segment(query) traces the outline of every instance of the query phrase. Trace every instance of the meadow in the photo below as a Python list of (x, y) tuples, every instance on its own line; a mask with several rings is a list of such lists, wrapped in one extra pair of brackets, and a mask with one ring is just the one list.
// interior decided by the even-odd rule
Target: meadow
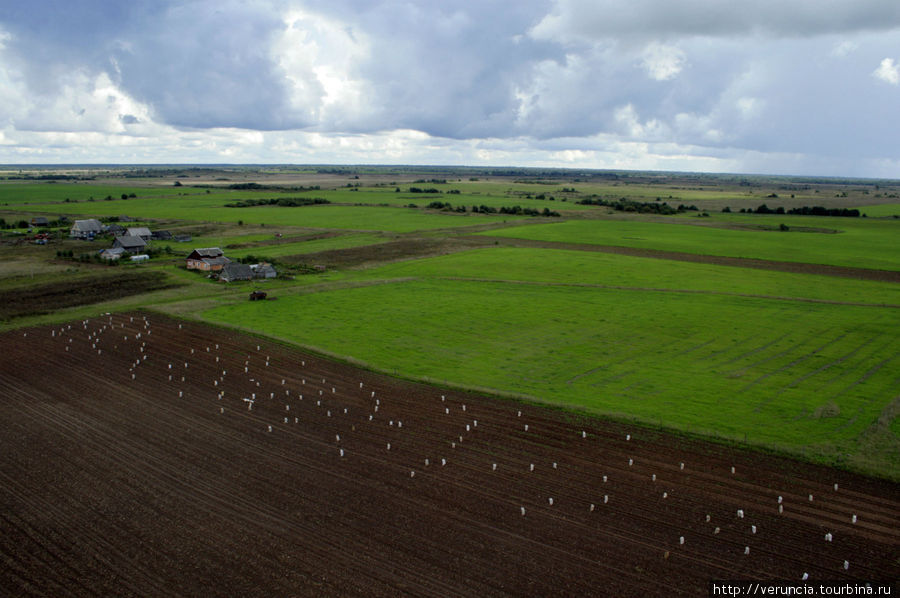
[[(656, 218), (652, 221), (620, 218), (603, 220), (569, 220), (564, 222), (515, 227), (481, 233), (496, 236), (565, 243), (579, 243), (618, 246), (709, 255), (893, 270), (900, 269), (900, 221), (875, 219), (760, 215), (719, 214), (709, 218), (686, 217)], [(780, 224), (785, 224), (790, 230), (779, 230)]]

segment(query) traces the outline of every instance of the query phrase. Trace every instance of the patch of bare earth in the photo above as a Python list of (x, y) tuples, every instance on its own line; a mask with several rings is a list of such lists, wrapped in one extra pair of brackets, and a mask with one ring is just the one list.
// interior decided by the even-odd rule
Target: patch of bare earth
[(0, 593), (5, 595), (278, 596), (518, 596), (579, 595), (639, 596), (706, 595), (711, 579), (839, 580), (896, 579), (900, 576), (900, 490), (895, 483), (524, 404), (402, 381), (226, 330), (144, 314), (114, 314), (68, 325), (20, 330), (0, 335), (0, 419)]

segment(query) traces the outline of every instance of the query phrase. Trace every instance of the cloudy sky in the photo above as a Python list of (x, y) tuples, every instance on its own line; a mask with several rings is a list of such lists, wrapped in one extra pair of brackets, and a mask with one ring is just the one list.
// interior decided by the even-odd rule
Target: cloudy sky
[(329, 163), (506, 165), (797, 174), (900, 178), (900, 0), (137, 0), (0, 0), (0, 163)]

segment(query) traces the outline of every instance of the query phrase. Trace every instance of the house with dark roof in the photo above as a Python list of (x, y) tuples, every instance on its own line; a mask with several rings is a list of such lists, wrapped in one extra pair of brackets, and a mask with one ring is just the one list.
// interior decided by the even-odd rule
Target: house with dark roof
[(32, 217), (31, 222), (32, 226), (39, 227), (49, 227), (49, 222), (47, 218), (38, 216), (40, 217)]
[(130, 254), (137, 254), (142, 253), (147, 249), (147, 244), (140, 236), (128, 235), (123, 235), (116, 238), (113, 245), (113, 248), (120, 248)]
[(222, 269), (219, 275), (219, 280), (226, 282), (230, 282), (240, 280), (251, 280), (254, 275), (253, 271), (249, 265), (233, 262), (225, 265)]
[(157, 231), (151, 231), (151, 240), (160, 240), (164, 241), (167, 240), (171, 240), (173, 236), (171, 232), (167, 230), (161, 230)]

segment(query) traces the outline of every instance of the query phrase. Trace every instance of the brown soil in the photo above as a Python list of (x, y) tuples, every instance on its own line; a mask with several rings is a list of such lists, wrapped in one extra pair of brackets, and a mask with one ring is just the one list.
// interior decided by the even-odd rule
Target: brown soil
[(147, 272), (97, 275), (41, 285), (0, 291), (0, 321), (28, 315), (38, 315), (70, 307), (92, 304), (163, 289), (172, 288), (179, 285), (170, 281), (163, 272)]
[(898, 579), (900, 573), (900, 488), (897, 484), (788, 460), (671, 436), (630, 425), (583, 418), (565, 412), (397, 380), (236, 333), (150, 314), (107, 315), (69, 325), (21, 330), (0, 335), (0, 419), (0, 592), (4, 595), (95, 596), (389, 596), (706, 595), (709, 579), (800, 580), (805, 571), (814, 580)]

